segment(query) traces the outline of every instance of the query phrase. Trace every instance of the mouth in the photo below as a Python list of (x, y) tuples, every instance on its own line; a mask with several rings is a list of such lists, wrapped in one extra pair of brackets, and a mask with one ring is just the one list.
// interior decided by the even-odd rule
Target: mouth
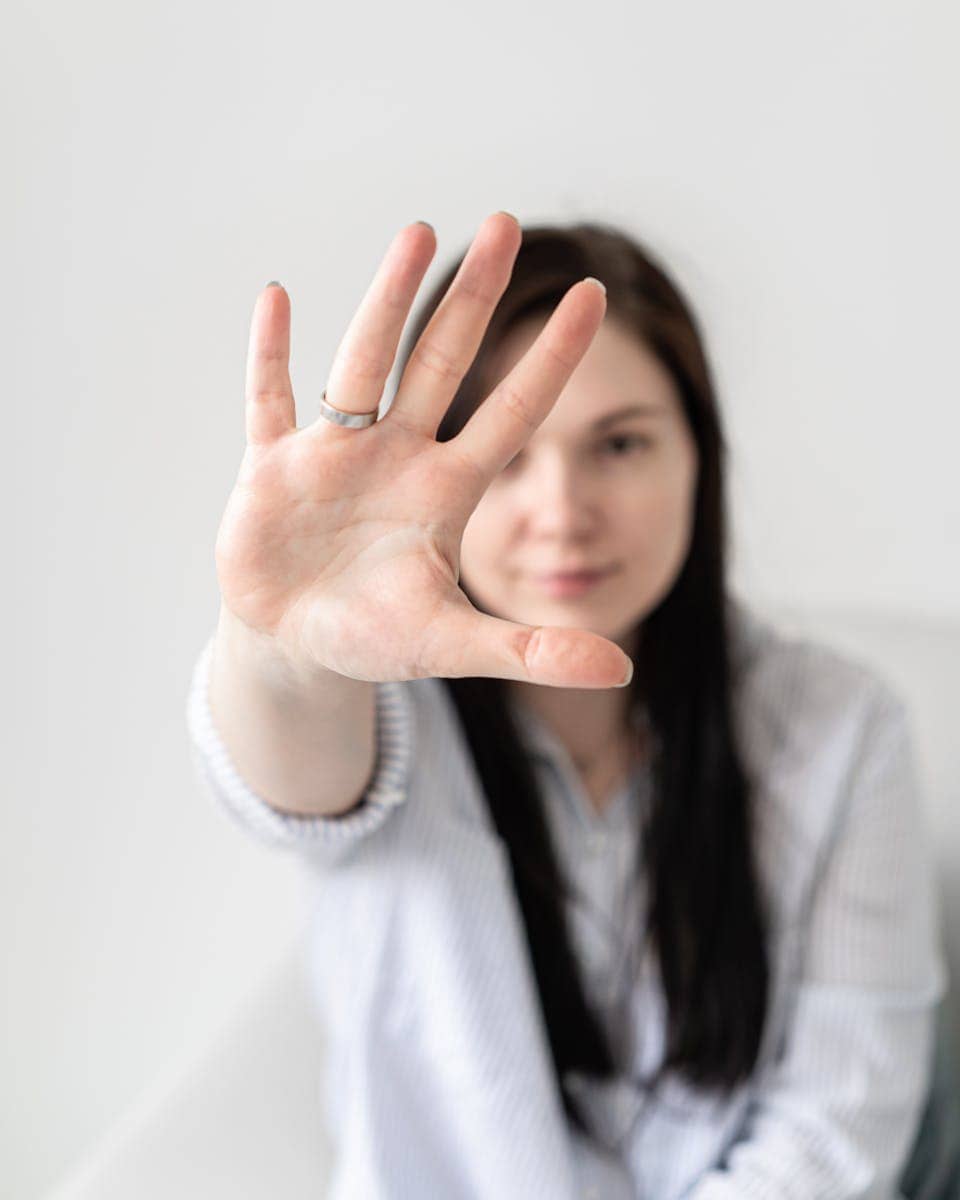
[(532, 577), (533, 584), (555, 596), (577, 596), (589, 590), (613, 574), (615, 567), (608, 567), (595, 570), (570, 572), (555, 572), (539, 574)]

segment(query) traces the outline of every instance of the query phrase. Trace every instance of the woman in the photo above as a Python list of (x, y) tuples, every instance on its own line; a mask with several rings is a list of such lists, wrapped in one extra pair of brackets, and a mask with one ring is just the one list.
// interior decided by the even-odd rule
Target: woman
[(329, 1039), (328, 1120), (337, 1151), (332, 1196), (630, 1197), (895, 1196), (929, 1088), (935, 1009), (946, 985), (906, 716), (900, 700), (872, 670), (813, 643), (786, 638), (727, 592), (723, 437), (709, 368), (695, 321), (677, 287), (632, 238), (600, 225), (522, 230), (509, 214), (495, 213), (428, 299), (411, 330), (396, 398), (379, 422), (374, 417), (412, 303), (436, 247), (432, 229), (419, 222), (398, 233), (338, 349), (317, 422), (298, 431), (289, 374), (289, 299), (279, 286), (261, 293), (250, 335), (244, 460), (216, 542), (221, 619), (197, 666), (189, 708), (198, 765), (218, 796), (254, 833), (302, 850), (316, 884), (312, 966), (319, 1013)]

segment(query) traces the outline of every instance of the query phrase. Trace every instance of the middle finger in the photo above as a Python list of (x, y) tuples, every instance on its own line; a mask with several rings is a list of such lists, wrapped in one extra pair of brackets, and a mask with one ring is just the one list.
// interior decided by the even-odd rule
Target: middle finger
[(396, 394), (383, 419), (388, 421), (394, 414), (429, 436), (435, 436), (437, 429), (478, 350), (491, 317), (509, 281), (522, 238), (519, 223), (507, 212), (498, 212), (486, 217), (463, 259), (450, 286), (411, 353)]

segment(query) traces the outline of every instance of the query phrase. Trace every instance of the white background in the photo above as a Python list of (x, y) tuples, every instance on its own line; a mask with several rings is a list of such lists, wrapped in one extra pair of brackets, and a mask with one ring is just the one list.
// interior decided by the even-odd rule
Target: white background
[(293, 377), (301, 426), (311, 420), (337, 343), (395, 231), (418, 217), (434, 223), (440, 245), (425, 288), (469, 242), (486, 213), (505, 207), (526, 223), (598, 219), (620, 224), (664, 258), (702, 318), (731, 442), (735, 586), (758, 601), (911, 615), (937, 626), (960, 615), (957, 344), (960, 198), (956, 6), (924, 0), (614, 4), (361, 5), (44, 3), (8, 3), (0, 52), (3, 156), (4, 536), (10, 559), (2, 591), (8, 687), (0, 835), (0, 1195), (36, 1197), (171, 1063), (201, 1043), (295, 931), (301, 894), (292, 862), (252, 844), (204, 799), (191, 773), (182, 710), (192, 664), (217, 615), (213, 541), (243, 446), (243, 365), (252, 303), (266, 280), (280, 278), (293, 298)]

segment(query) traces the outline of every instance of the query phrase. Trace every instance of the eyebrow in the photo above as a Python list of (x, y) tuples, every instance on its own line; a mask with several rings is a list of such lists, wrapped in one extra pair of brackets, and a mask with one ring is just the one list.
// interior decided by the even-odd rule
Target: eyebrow
[(667, 414), (662, 406), (649, 403), (640, 403), (626, 406), (608, 413), (594, 422), (592, 428), (596, 429), (601, 428), (616, 421), (633, 415), (640, 416), (662, 416)]

